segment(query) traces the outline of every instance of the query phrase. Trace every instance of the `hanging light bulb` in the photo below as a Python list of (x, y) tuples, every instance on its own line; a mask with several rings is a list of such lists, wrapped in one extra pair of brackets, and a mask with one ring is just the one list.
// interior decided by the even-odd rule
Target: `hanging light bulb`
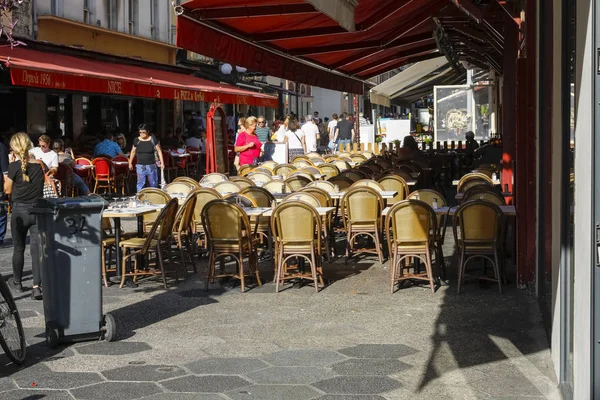
[(220, 70), (224, 75), (230, 75), (232, 71), (233, 68), (232, 68), (231, 64), (226, 63), (221, 65)]

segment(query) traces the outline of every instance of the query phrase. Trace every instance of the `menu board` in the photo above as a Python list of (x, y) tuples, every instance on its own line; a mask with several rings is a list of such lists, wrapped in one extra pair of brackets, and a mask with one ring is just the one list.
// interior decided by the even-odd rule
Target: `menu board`
[(215, 136), (215, 150), (216, 156), (217, 172), (227, 174), (227, 161), (225, 158), (224, 145), (224, 134), (225, 134), (222, 130), (222, 122), (221, 113), (215, 112), (214, 118)]

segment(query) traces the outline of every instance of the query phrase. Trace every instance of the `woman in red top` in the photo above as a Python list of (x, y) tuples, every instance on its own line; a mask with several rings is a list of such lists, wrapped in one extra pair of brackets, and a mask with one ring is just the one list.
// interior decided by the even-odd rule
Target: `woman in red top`
[(245, 127), (245, 131), (239, 133), (238, 137), (235, 144), (235, 152), (239, 154), (239, 165), (249, 165), (254, 164), (256, 159), (260, 156), (262, 144), (256, 135), (255, 132), (257, 125), (257, 117), (251, 116), (245, 120), (244, 127)]

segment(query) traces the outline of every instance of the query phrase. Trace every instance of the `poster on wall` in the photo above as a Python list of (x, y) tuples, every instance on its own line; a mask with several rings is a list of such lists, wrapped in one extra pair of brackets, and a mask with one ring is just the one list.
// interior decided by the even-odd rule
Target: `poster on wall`
[(360, 143), (375, 143), (374, 126), (372, 125), (363, 125), (359, 127), (360, 137)]
[(410, 120), (406, 119), (398, 119), (400, 120), (381, 118), (380, 121), (380, 127), (379, 129), (382, 136), (382, 143), (389, 143), (399, 139), (402, 143), (405, 136), (410, 136)]
[(270, 142), (265, 143), (263, 148), (264, 152), (264, 156), (263, 157), (264, 161), (274, 161), (280, 164), (284, 164), (288, 163), (288, 143)]

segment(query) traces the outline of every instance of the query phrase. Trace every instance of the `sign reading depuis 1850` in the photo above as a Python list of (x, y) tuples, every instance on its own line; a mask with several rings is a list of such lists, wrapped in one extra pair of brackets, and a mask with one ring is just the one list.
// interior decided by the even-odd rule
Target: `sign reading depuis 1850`
[(130, 80), (106, 79), (102, 77), (66, 74), (58, 72), (44, 71), (15, 67), (10, 67), (12, 85), (83, 92), (102, 93), (106, 94), (150, 98), (158, 98), (196, 102), (215, 101), (228, 104), (243, 104), (273, 107), (277, 107), (278, 101), (276, 97), (262, 95), (257, 93), (256, 96), (228, 93), (225, 88), (223, 92), (217, 91), (191, 90), (179, 87), (176, 83), (172, 86), (165, 84), (159, 85), (146, 81), (144, 77)]

